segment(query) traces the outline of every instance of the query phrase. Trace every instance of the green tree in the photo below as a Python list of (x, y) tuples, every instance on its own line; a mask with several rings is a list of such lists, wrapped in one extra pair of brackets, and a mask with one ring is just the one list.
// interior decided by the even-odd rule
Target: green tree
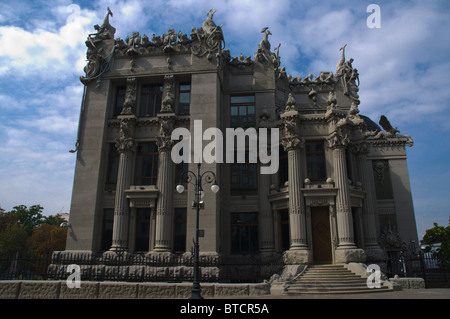
[(0, 232), (4, 231), (8, 225), (17, 223), (18, 221), (18, 220), (17, 216), (11, 213), (0, 212)]
[(9, 223), (0, 233), (0, 254), (5, 254), (10, 255), (14, 254), (18, 251), (20, 252), (24, 252), (26, 248), (26, 243), (29, 236), (25, 227), (17, 222), (13, 223)]
[[(434, 227), (427, 230), (423, 238), (424, 243), (429, 245), (439, 243), (441, 243), (441, 247), (437, 249), (436, 253), (435, 253), (441, 265), (450, 270), (450, 226), (444, 227), (445, 226), (440, 226), (436, 223), (434, 223)], [(427, 249), (430, 251), (430, 248)]]
[(28, 234), (31, 235), (34, 229), (38, 226), (44, 222), (44, 217), (42, 213), (43, 208), (39, 205), (35, 205), (28, 207), (24, 205), (14, 206), (10, 213), (17, 216), (19, 223), (24, 226)]

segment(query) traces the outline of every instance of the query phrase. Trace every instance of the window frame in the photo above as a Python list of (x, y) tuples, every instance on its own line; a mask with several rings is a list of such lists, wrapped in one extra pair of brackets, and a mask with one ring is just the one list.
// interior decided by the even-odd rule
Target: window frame
[[(251, 254), (259, 252), (259, 240), (258, 217), (259, 217), (257, 212), (235, 212), (230, 214), (230, 226), (231, 234), (230, 238), (231, 244), (231, 254)], [(233, 217), (237, 215), (243, 216), (246, 215), (254, 215), (255, 219), (250, 221), (246, 220), (242, 221), (234, 221)], [(245, 247), (245, 242), (243, 239), (243, 235), (247, 235), (248, 237), (247, 247)], [(239, 240), (236, 244), (235, 240)]]
[[(158, 175), (158, 164), (159, 156), (158, 147), (155, 142), (141, 142), (143, 143), (138, 143), (136, 152), (135, 177), (134, 181), (136, 186), (157, 185)], [(142, 176), (144, 170), (145, 164), (145, 156), (151, 156), (152, 161), (151, 166), (151, 170), (150, 170), (152, 174), (149, 176)], [(154, 151), (141, 151), (142, 145), (154, 145)], [(143, 183), (143, 179), (150, 179), (150, 183)]]
[[(305, 142), (305, 152), (306, 166), (307, 176), (311, 181), (315, 182), (319, 182), (326, 181), (327, 177), (326, 156), (325, 149), (324, 140), (311, 140)], [(321, 145), (321, 150), (308, 151), (308, 145), (314, 145), (312, 144)], [(322, 155), (318, 157), (321, 159), (320, 162), (316, 160), (311, 162), (311, 160), (316, 159), (310, 155)], [(319, 168), (316, 173), (313, 173), (318, 166)]]
[[(244, 129), (251, 127), (256, 127), (256, 103), (255, 94), (249, 95), (230, 95), (230, 128), (238, 128), (240, 127)], [(244, 99), (246, 98), (251, 98), (252, 101), (233, 101), (233, 99)], [(233, 116), (237, 116), (237, 123), (233, 125)], [(253, 108), (253, 115), (249, 114), (249, 107)], [(233, 115), (233, 111), (235, 108), (237, 111), (237, 115)], [(245, 114), (241, 114), (241, 110), (245, 110)], [(243, 117), (246, 120), (242, 120)]]
[[(189, 115), (190, 113), (191, 93), (192, 85), (191, 87), (191, 82), (183, 81), (184, 82), (180, 82), (178, 86), (179, 89), (178, 94), (178, 114), (181, 115)], [(189, 102), (187, 104), (187, 108), (186, 110), (181, 108), (182, 104), (182, 95), (187, 93)], [(188, 86), (189, 84), (189, 88), (187, 91), (186, 89), (182, 89), (183, 86)]]
[(113, 118), (117, 118), (121, 113), (123, 109), (123, 106), (125, 102), (126, 94), (126, 89), (127, 89), (126, 85), (116, 85), (115, 88), (114, 97), (113, 108), (112, 112), (113, 112), (112, 116)]
[[(140, 92), (139, 113), (139, 117), (156, 117), (158, 113), (160, 113), (162, 105), (163, 87), (164, 89), (163, 83), (147, 83), (141, 85)], [(153, 109), (150, 113), (150, 105), (151, 97), (153, 97)], [(148, 92), (146, 91), (148, 88)]]

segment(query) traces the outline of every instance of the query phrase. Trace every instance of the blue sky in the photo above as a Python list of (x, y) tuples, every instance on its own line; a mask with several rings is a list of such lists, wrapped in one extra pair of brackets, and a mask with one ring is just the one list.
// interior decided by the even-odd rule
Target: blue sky
[[(404, 134), (412, 136), (415, 146), (407, 149), (409, 170), (419, 236), (435, 222), (447, 226), (450, 209), (450, 1), (313, 1), (282, 0), (254, 1), (244, 0), (196, 1), (192, 0), (150, 1), (139, 0), (129, 1), (112, 0), (84, 1), (35, 1), (16, 0), (0, 2), (0, 206), (7, 210), (19, 204), (30, 205), (41, 204), (46, 215), (69, 211), (76, 155), (68, 152), (75, 144), (82, 91), (79, 76), (84, 74), (86, 48), (84, 42), (95, 24), (102, 24), (108, 5), (115, 15), (109, 20), (116, 29), (116, 37), (124, 38), (134, 31), (149, 35), (166, 33), (170, 27), (189, 35), (192, 27), (200, 27), (209, 9), (217, 9), (214, 19), (218, 26), (222, 24), (227, 47), (233, 56), (253, 56), (262, 37), (260, 32), (263, 27), (269, 27), (272, 35), (269, 39), (273, 47), (280, 43), (281, 64), (294, 76), (316, 75), (321, 71), (334, 71), (340, 56), (339, 48), (347, 42), (346, 56), (355, 58), (353, 65), (360, 73), (360, 112), (377, 121), (382, 113)], [(370, 13), (365, 11), (370, 3), (378, 4), (381, 11), (381, 28), (368, 29), (366, 21)]]

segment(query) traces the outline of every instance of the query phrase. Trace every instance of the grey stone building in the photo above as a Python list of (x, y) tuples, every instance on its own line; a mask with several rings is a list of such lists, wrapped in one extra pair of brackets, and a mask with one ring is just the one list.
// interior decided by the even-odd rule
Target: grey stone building
[[(406, 157), (406, 146), (412, 146), (412, 138), (401, 134), (383, 115), (378, 124), (359, 113), (358, 72), (345, 57), (345, 45), (336, 54), (338, 62), (335, 72), (322, 72), (316, 76), (292, 77), (280, 64), (280, 45), (272, 49), (268, 27), (263, 29), (253, 57), (233, 57), (226, 48), (222, 29), (213, 21), (215, 10), (211, 10), (202, 26), (193, 28), (189, 36), (171, 29), (165, 34), (151, 37), (135, 32), (125, 39), (114, 38), (115, 30), (109, 22), (110, 12), (87, 40), (87, 64), (81, 81), (85, 84), (76, 149), (76, 165), (66, 250), (60, 254), (84, 254), (120, 251), (145, 254), (190, 255), (195, 232), (194, 189), (189, 183), (181, 194), (175, 190), (182, 170), (196, 171), (197, 163), (174, 163), (170, 155), (175, 141), (170, 138), (174, 128), (183, 127), (194, 133), (194, 120), (201, 120), (203, 130), (217, 128), (225, 132), (226, 128), (279, 128), (279, 146), (279, 170), (273, 174), (260, 174), (261, 162), (229, 163), (202, 163), (201, 171), (212, 170), (215, 174), (221, 190), (216, 194), (205, 188), (199, 226), (205, 233), (200, 239), (200, 254), (227, 258), (254, 255), (282, 256), (285, 264), (346, 263), (382, 260), (385, 247), (382, 240), (386, 229), (404, 243), (418, 242)], [(203, 141), (203, 148), (211, 141)]]

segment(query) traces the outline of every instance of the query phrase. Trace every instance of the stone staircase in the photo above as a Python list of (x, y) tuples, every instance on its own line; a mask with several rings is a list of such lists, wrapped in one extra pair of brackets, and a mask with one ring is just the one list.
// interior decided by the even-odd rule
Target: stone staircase
[(382, 284), (380, 288), (368, 288), (367, 285), (366, 279), (352, 272), (343, 265), (311, 265), (298, 277), (286, 285), (285, 289), (285, 293), (290, 294), (340, 294), (363, 293), (370, 293), (391, 291), (394, 289)]

